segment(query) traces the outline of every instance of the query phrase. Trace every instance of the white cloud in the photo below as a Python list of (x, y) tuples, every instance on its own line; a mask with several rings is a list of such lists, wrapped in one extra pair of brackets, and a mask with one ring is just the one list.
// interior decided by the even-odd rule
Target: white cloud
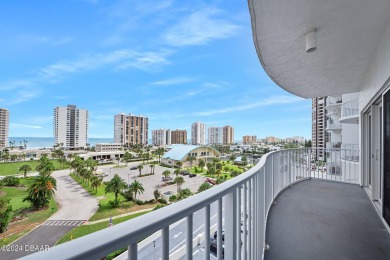
[(201, 112), (194, 113), (194, 116), (212, 116), (212, 115), (228, 113), (242, 111), (248, 110), (256, 108), (274, 105), (292, 103), (297, 102), (303, 100), (303, 99), (298, 97), (282, 96), (275, 96), (253, 103), (249, 103), (245, 105), (241, 105), (219, 109), (212, 110)]
[(223, 18), (217, 18), (223, 11), (213, 8), (203, 8), (194, 12), (189, 16), (181, 20), (175, 25), (167, 30), (167, 31), (163, 36), (164, 41), (168, 44), (174, 46), (201, 45), (206, 44), (217, 39), (224, 39), (233, 36), (239, 30), (239, 26)]
[(41, 126), (29, 125), (24, 124), (10, 123), (10, 127), (17, 128), (30, 128), (35, 129), (39, 129), (43, 128)]
[(194, 78), (184, 77), (175, 77), (177, 78), (172, 78), (164, 80), (152, 82), (151, 81), (150, 85), (156, 85), (160, 86), (173, 85), (182, 84), (192, 82), (196, 80)]
[(7, 100), (6, 104), (9, 105), (13, 105), (21, 103), (32, 99), (38, 96), (40, 92), (40, 90), (36, 88), (37, 89), (25, 88), (27, 89), (22, 89), (17, 91), (12, 95), (13, 99)]

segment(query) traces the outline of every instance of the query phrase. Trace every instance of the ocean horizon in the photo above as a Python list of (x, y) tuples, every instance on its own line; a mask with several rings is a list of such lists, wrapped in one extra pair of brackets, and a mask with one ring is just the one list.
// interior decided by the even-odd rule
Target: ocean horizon
[[(8, 145), (10, 141), (11, 142), (15, 142), (15, 146), (22, 146), (24, 145), (24, 141), (28, 141), (26, 143), (27, 148), (46, 148), (53, 147), (54, 143), (54, 138), (52, 137), (9, 137), (8, 140)], [(112, 143), (114, 142), (114, 138), (88, 138), (89, 143), (91, 147), (96, 145), (98, 143)]]

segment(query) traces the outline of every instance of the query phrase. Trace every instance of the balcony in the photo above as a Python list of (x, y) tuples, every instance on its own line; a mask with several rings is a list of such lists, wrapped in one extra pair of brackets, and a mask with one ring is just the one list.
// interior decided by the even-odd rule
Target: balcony
[(359, 104), (358, 99), (355, 99), (351, 100), (342, 104), (341, 115), (341, 117), (339, 121), (342, 123), (354, 124), (358, 124), (359, 122)]
[(341, 123), (331, 120), (328, 120), (327, 123), (326, 127), (326, 131), (340, 131), (342, 130)]
[[(347, 259), (355, 259), (355, 254), (378, 258), (378, 251), (385, 256), (390, 256), (390, 235), (386, 233), (370, 201), (359, 186), (359, 162), (345, 159), (337, 174), (329, 173), (326, 168), (333, 162), (313, 162), (313, 155), (319, 151), (313, 147), (272, 152), (262, 157), (259, 163), (244, 174), (184, 200), (142, 216), (89, 235), (52, 248), (46, 252), (41, 252), (28, 256), (29, 259), (97, 259), (126, 246), (129, 250), (123, 257), (130, 259), (151, 259), (155, 256), (162, 259), (192, 257), (210, 259), (210, 237), (213, 226), (217, 231), (217, 256), (220, 260), (223, 252), (226, 259), (263, 259), (261, 258), (279, 259), (280, 254), (300, 255), (297, 259), (312, 259), (317, 249), (325, 247), (317, 252), (325, 252), (323, 257), (343, 251), (342, 256)], [(173, 256), (175, 232), (170, 230), (177, 226), (178, 220), (184, 227), (184, 239), (178, 254)], [(330, 158), (341, 158), (343, 152), (339, 149), (319, 149)], [(158, 242), (157, 250), (150, 255), (145, 255), (146, 243), (153, 250), (153, 240)], [(223, 230), (225, 241), (221, 240)], [(137, 243), (144, 239), (141, 246)], [(211, 219), (211, 212), (216, 213)], [(345, 153), (352, 154), (352, 150)]]

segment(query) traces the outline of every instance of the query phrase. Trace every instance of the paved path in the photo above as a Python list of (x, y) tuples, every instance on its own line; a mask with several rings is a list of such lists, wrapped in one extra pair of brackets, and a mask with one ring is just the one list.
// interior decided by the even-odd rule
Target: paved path
[(59, 204), (59, 210), (54, 214), (45, 222), (20, 239), (11, 244), (10, 248), (21, 249), (17, 251), (0, 252), (0, 259), (5, 260), (14, 259), (34, 253), (33, 249), (41, 248), (41, 249), (53, 246), (57, 241), (69, 231), (85, 222), (94, 215), (98, 208), (98, 200), (92, 196), (87, 192), (76, 182), (69, 176), (69, 170), (61, 170), (53, 173), (52, 175), (57, 181), (57, 189), (55, 193), (57, 203)]
[[(112, 219), (116, 219), (131, 215), (133, 215), (139, 213), (151, 211), (153, 210), (153, 207), (149, 208), (136, 211), (126, 213), (119, 215), (113, 216)], [(102, 219), (85, 223), (84, 225), (90, 225), (99, 223), (104, 222), (108, 222), (110, 218), (105, 218), (103, 219)]]

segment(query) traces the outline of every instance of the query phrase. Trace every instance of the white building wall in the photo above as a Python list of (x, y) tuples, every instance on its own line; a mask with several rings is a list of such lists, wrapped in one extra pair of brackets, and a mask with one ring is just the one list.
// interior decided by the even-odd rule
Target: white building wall
[(191, 143), (194, 145), (199, 145), (197, 144), (204, 145), (206, 144), (206, 125), (200, 122), (196, 122), (192, 124), (191, 129)]
[(118, 143), (123, 145), (125, 144), (126, 136), (126, 118), (125, 114), (119, 114), (114, 116), (114, 143)]
[[(76, 128), (75, 137), (76, 135), (75, 146), (78, 147), (85, 147), (88, 142), (88, 111), (83, 109), (77, 109), (76, 114), (77, 114), (76, 121)], [(78, 127), (78, 132), (77, 130)]]
[(208, 130), (208, 144), (223, 144), (223, 127), (209, 127)]
[(53, 119), (54, 125), (54, 142), (57, 144), (62, 143), (66, 146), (67, 143), (69, 143), (69, 138), (67, 138), (67, 132), (69, 128), (68, 123), (68, 111), (67, 107), (56, 107), (54, 110), (54, 121)]

